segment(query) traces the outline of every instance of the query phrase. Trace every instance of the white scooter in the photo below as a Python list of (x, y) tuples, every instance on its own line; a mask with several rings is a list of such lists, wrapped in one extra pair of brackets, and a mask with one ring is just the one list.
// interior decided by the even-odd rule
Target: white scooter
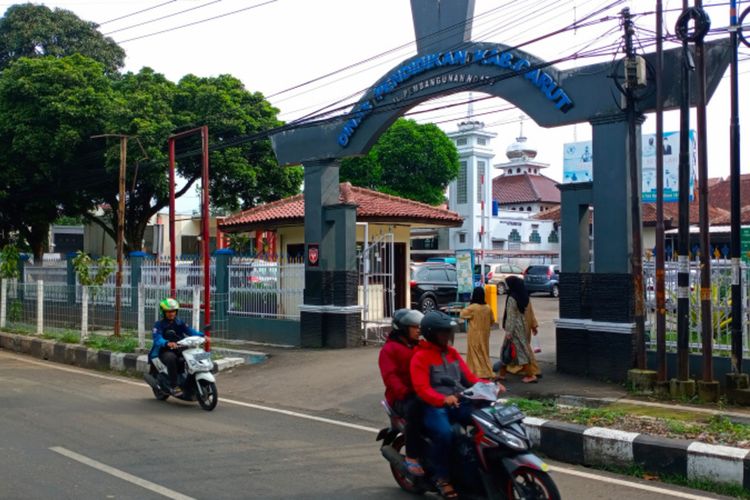
[[(179, 351), (181, 355), (181, 367), (177, 382), (184, 392), (174, 397), (186, 401), (197, 401), (204, 410), (210, 411), (214, 409), (218, 402), (218, 393), (213, 372), (214, 364), (211, 358), (211, 354), (203, 349), (205, 338), (201, 336), (189, 336), (177, 342)], [(157, 400), (166, 400), (171, 394), (168, 372), (167, 368), (158, 357), (149, 361), (150, 368), (148, 373), (144, 374), (144, 379), (151, 387)]]

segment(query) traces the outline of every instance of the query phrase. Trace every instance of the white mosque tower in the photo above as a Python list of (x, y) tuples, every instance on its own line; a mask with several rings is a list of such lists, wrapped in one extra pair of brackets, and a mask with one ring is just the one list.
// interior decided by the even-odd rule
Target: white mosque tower
[[(484, 123), (473, 119), (473, 108), (470, 95), (469, 109), (466, 120), (459, 123), (457, 131), (446, 134), (456, 145), (459, 156), (459, 171), (457, 179), (449, 184), (449, 209), (455, 211), (465, 219), (461, 228), (451, 228), (449, 248), (455, 250), (491, 248), (489, 228), (492, 211), (492, 168), (491, 161), (495, 155), (491, 143), (497, 134), (484, 129)], [(484, 232), (484, 246), (482, 241)]]

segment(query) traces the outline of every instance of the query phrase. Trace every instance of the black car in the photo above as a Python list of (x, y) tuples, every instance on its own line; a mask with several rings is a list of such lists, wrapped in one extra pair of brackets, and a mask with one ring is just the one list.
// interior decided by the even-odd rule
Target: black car
[(549, 294), (553, 297), (559, 297), (559, 269), (554, 265), (530, 265), (524, 272), (525, 289), (530, 293), (537, 292), (544, 292)]
[(411, 295), (411, 307), (424, 312), (444, 308), (449, 304), (456, 301), (458, 287), (456, 269), (452, 264), (433, 262), (418, 264), (412, 264), (411, 269), (411, 279), (410, 283)]

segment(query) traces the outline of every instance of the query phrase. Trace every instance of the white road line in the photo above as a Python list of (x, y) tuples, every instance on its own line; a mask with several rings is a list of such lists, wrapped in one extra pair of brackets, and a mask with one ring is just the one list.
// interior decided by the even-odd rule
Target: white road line
[[(704, 500), (706, 496), (698, 496), (691, 494), (613, 478), (556, 466), (550, 466), (550, 470), (555, 472), (632, 488), (690, 500)], [(270, 407), (228, 399), (220, 399), (223, 403), (295, 417), (372, 433), (378, 433), (379, 429), (297, 412)], [(10, 356), (14, 359), (46, 367), (107, 380), (120, 382), (132, 385), (143, 386), (145, 382), (137, 382), (115, 377), (111, 377), (79, 369), (57, 366), (53, 362), (45, 363), (14, 356)]]
[(663, 488), (637, 483), (627, 481), (593, 474), (586, 472), (555, 466), (550, 466), (550, 470), (554, 472), (571, 475), (587, 479), (595, 480), (651, 492), (691, 500), (704, 500), (708, 497), (702, 495), (700, 496), (688, 493), (677, 491), (667, 490)]
[(194, 500), (193, 498), (130, 474), (79, 454), (62, 447), (51, 447), (50, 450), (66, 457), (115, 477), (171, 499), (180, 500)]

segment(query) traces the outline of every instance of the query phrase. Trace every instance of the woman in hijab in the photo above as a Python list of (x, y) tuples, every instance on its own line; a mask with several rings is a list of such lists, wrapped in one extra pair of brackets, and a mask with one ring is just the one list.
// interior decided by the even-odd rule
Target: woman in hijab
[(513, 342), (516, 353), (516, 358), (512, 364), (500, 367), (497, 379), (504, 380), (507, 371), (524, 375), (522, 382), (527, 383), (536, 383), (538, 368), (535, 368), (536, 364), (530, 338), (526, 331), (532, 330), (527, 326), (526, 311), (531, 307), (529, 296), (522, 279), (512, 275), (506, 279), (508, 294), (502, 325), (506, 334), (506, 338)]
[(490, 360), (489, 351), (490, 329), (494, 320), (491, 308), (486, 304), (484, 287), (475, 287), (470, 300), (470, 305), (460, 312), (460, 318), (468, 320), (467, 347), (468, 345), (467, 364), (472, 372), (481, 378), (492, 379), (494, 374)]

